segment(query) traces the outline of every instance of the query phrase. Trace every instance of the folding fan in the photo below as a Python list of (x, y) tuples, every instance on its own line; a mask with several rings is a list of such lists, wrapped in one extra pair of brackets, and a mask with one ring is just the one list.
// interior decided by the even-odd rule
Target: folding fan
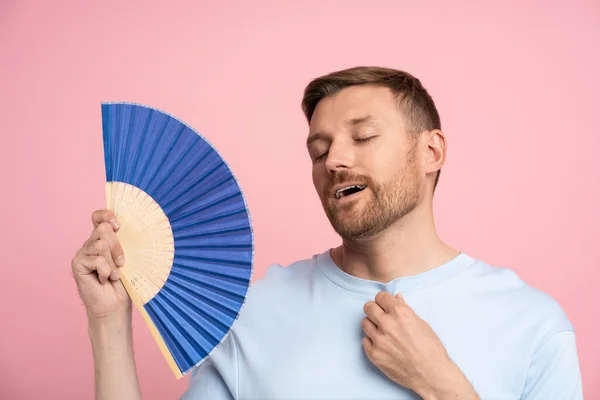
[(227, 163), (207, 140), (192, 128), (160, 110), (132, 103), (102, 103), (102, 122), (106, 176), (106, 192), (107, 208), (115, 213), (122, 227), (116, 233), (126, 255), (126, 264), (120, 268), (121, 279), (132, 301), (143, 317), (174, 375), (178, 379), (204, 361), (229, 333), (243, 306), (253, 271), (254, 246), (252, 225), (245, 198), (236, 179)]

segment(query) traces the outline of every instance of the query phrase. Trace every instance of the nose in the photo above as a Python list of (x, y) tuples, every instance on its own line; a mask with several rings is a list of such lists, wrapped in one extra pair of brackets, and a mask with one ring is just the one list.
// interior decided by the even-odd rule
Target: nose
[(326, 161), (326, 167), (328, 171), (333, 172), (341, 170), (350, 169), (354, 166), (355, 160), (355, 155), (352, 149), (352, 146), (340, 141), (338, 141), (331, 144), (328, 153)]

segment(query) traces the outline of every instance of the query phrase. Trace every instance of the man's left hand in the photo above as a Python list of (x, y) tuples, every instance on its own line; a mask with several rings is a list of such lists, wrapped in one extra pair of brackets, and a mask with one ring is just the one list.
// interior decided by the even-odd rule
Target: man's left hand
[(440, 399), (444, 398), (461, 399), (479, 399), (470, 383), (457, 366), (451, 361), (445, 348), (429, 324), (419, 317), (406, 303), (400, 293), (395, 296), (386, 292), (379, 292), (373, 301), (367, 302), (364, 307), (365, 317), (361, 324), (362, 328), (366, 335), (363, 339), (363, 347), (369, 359), (387, 376), (396, 383), (412, 390), (425, 399)]

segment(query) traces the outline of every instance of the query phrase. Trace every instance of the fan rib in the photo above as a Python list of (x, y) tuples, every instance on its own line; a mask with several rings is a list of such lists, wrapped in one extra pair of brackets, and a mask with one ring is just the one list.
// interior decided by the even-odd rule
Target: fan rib
[[(150, 110), (146, 119), (144, 127), (141, 134), (140, 143), (144, 143), (147, 136), (150, 124), (151, 119), (154, 114), (154, 110)], [(133, 165), (132, 163), (131, 175), (135, 174), (135, 171), (139, 171), (137, 168), (142, 152), (143, 146), (138, 146), (137, 151), (135, 155)], [(134, 180), (137, 185), (138, 183), (138, 178), (139, 177), (135, 176)]]
[[(225, 323), (190, 301), (189, 299), (185, 298), (178, 294), (173, 289), (169, 288), (165, 288), (165, 293), (177, 297), (180, 301), (199, 315), (209, 321), (223, 333), (224, 333), (229, 329), (228, 324)], [(237, 312), (224, 307), (218, 303), (203, 296), (198, 293), (193, 291), (187, 287), (176, 282), (175, 281), (174, 286), (213, 308), (215, 310), (222, 313), (231, 319), (235, 319)]]
[[(170, 343), (169, 347), (180, 357), (175, 357), (176, 362), (181, 370), (186, 370), (186, 364), (181, 365), (183, 361), (189, 365), (193, 365), (193, 361), (190, 356), (185, 350), (180, 342), (176, 339), (174, 331), (181, 333), (184, 331), (181, 327), (167, 311), (160, 302), (154, 302), (152, 305), (148, 304), (147, 309), (152, 312), (153, 318), (155, 320), (155, 324), (159, 325)], [(159, 314), (156, 309), (161, 312), (159, 317)]]
[[(170, 188), (164, 188), (164, 194), (172, 194), (172, 192), (178, 184), (182, 182), (189, 174), (203, 162), (205, 158), (214, 153), (209, 147), (196, 163), (185, 172), (177, 181), (173, 180), (173, 183)], [(183, 161), (183, 157), (187, 155), (187, 151), (179, 161), (179, 162)], [(163, 204), (162, 197), (157, 199)], [(164, 207), (168, 206), (169, 202), (164, 203)], [(206, 176), (210, 176), (211, 172), (208, 172)], [(192, 186), (188, 190), (196, 186), (197, 183)], [(175, 199), (179, 196), (173, 196), (173, 199)], [(190, 145), (189, 150), (193, 149)]]
[(198, 316), (202, 318), (212, 325), (219, 333), (223, 334), (228, 330), (228, 326), (195, 305), (181, 295), (170, 289), (165, 289), (165, 295), (156, 300), (160, 302), (164, 301), (169, 303), (175, 312), (183, 318), (194, 328), (196, 332), (204, 333), (203, 338), (207, 340), (213, 346), (219, 342), (219, 338), (209, 330), (199, 324), (197, 318), (192, 318), (184, 312), (181, 307), (175, 304), (169, 297), (173, 297), (196, 314)]
[[(123, 135), (123, 145), (119, 147), (123, 152), (123, 154), (129, 154), (130, 139), (128, 141), (128, 135)], [(131, 132), (134, 124), (135, 118), (136, 108), (132, 108), (128, 121), (123, 121), (123, 123), (128, 122), (129, 127), (127, 132)], [(121, 157), (124, 161), (117, 172), (118, 172), (119, 176), (126, 176), (127, 168), (127, 158)]]
[(123, 108), (118, 108), (115, 122), (115, 134), (113, 146), (114, 154), (114, 158), (113, 163), (114, 169), (113, 180), (118, 176), (119, 168), (121, 161), (121, 157), (118, 157), (117, 151), (121, 148), (120, 144), (122, 133), (122, 128), (121, 126), (122, 122), (121, 117), (123, 112)]
[(231, 250), (235, 249), (242, 250), (252, 250), (252, 246), (248, 244), (230, 244), (232, 245), (224, 244), (212, 244), (210, 245), (177, 245), (177, 249), (194, 250), (200, 249), (205, 250)]
[(219, 220), (228, 218), (237, 215), (246, 214), (246, 212), (243, 208), (239, 210), (237, 210), (224, 214), (220, 215), (210, 218), (199, 221), (194, 222), (187, 224), (181, 224), (176, 226), (173, 230), (178, 232), (182, 230), (186, 230), (192, 228), (194, 228), (214, 222)]
[[(243, 277), (211, 271), (210, 270), (200, 269), (200, 268), (175, 262), (173, 266), (172, 272), (178, 268), (185, 270), (194, 272), (200, 274), (213, 277), (224, 278), (237, 284), (244, 285), (247, 283), (247, 280), (244, 273)], [(240, 268), (235, 268), (241, 271), (245, 271)]]
[(194, 209), (187, 212), (171, 219), (172, 223), (174, 223), (181, 219), (190, 217), (195, 214), (199, 214), (204, 212), (211, 208), (224, 203), (228, 201), (237, 197), (241, 196), (241, 192), (239, 191), (221, 198), (217, 199), (210, 203), (198, 209)]
[[(185, 158), (193, 148), (193, 146), (188, 146), (184, 153), (180, 156), (178, 160), (164, 173), (162, 179), (155, 185), (157, 188), (163, 185), (166, 179), (171, 178), (171, 175), (176, 168), (185, 160)], [(165, 188), (164, 189), (163, 193), (168, 194), (170, 191)], [(178, 184), (181, 180), (173, 180), (174, 184)], [(161, 202), (162, 199), (159, 197), (157, 197), (157, 201)]]
[(196, 261), (202, 261), (231, 267), (244, 269), (251, 266), (251, 261), (241, 261), (225, 259), (212, 258), (204, 257), (189, 255), (182, 255), (180, 254), (176, 256), (178, 259)]
[[(222, 274), (212, 273), (209, 271), (201, 271), (185, 268), (180, 268), (181, 272), (176, 269), (170, 273), (177, 278), (174, 280), (180, 279), (190, 279), (195, 283), (201, 282), (202, 286), (201, 287), (214, 292), (219, 292), (230, 293), (229, 297), (233, 296), (237, 296), (241, 293), (244, 293), (247, 288), (249, 281), (249, 276), (246, 278), (239, 278), (227, 276), (223, 276)], [(171, 279), (169, 278), (169, 284)]]
[[(178, 133), (174, 135), (170, 144), (169, 144), (167, 152), (163, 155), (161, 159), (158, 163), (158, 165), (163, 165), (175, 147), (175, 145), (181, 137), (181, 133), (184, 131), (185, 127), (183, 124), (179, 129)], [(148, 183), (148, 187), (147, 192), (150, 193), (155, 193), (157, 184), (152, 184), (157, 175), (155, 173), (151, 175), (151, 179)]]
[(169, 321), (163, 319), (157, 311), (157, 307), (152, 302), (143, 306), (143, 308), (151, 319), (154, 325), (159, 332), (161, 337), (172, 354), (173, 359), (180, 371), (182, 370), (181, 361), (183, 354), (183, 349), (178, 345), (177, 341), (171, 333), (168, 327)]
[(109, 182), (113, 180), (112, 176), (113, 156), (112, 143), (113, 145), (112, 137), (108, 133), (112, 132), (111, 125), (113, 121), (111, 109), (105, 106), (102, 106), (102, 113), (106, 113), (106, 117), (102, 119), (102, 124), (104, 156), (105, 167), (106, 181)]
[(239, 233), (243, 232), (252, 233), (250, 225), (244, 225), (243, 227), (227, 229), (207, 232), (203, 233), (187, 234), (182, 234), (174, 231), (174, 236), (176, 240), (191, 239), (196, 239), (208, 237), (216, 237), (225, 236), (230, 234)]
[[(158, 304), (165, 302), (183, 319), (197, 332), (204, 334), (203, 337), (212, 347), (219, 343), (219, 339), (206, 329), (198, 324), (198, 322), (185, 313), (173, 300), (169, 299), (169, 296), (174, 297), (190, 309), (199, 314), (200, 310), (191, 303), (173, 291), (167, 289), (165, 293), (170, 296), (166, 295), (159, 299), (158, 300)], [(180, 326), (181, 333), (185, 336), (189, 343), (193, 343), (202, 350), (202, 353), (207, 354), (208, 352), (204, 346), (203, 346), (190, 335), (187, 330)], [(222, 335), (226, 332), (228, 328), (226, 325), (223, 325), (224, 330), (219, 331)], [(177, 324), (176, 320), (173, 321)]]
[[(189, 280), (189, 282), (194, 284), (207, 290), (239, 302), (243, 302), (244, 298), (243, 296), (237, 293), (227, 289), (223, 287), (219, 287), (206, 282), (201, 281), (192, 277), (187, 276), (181, 273), (172, 270), (170, 279), (175, 279), (175, 283), (180, 280), (184, 281)], [(231, 285), (237, 285), (237, 283), (230, 282)], [(244, 285), (239, 285), (239, 287), (244, 288)], [(200, 271), (199, 274), (203, 274)]]
[[(206, 190), (201, 194), (194, 198), (192, 198), (187, 202), (179, 206), (173, 210), (169, 210), (169, 208), (173, 202), (181, 198), (178, 196), (174, 196), (171, 200), (164, 203), (163, 208), (168, 211), (169, 215), (173, 215), (180, 211), (183, 208), (194, 202), (196, 202), (210, 192), (213, 188)], [(207, 179), (221, 167), (225, 165), (225, 164), (221, 162), (205, 174), (198, 180), (187, 189), (181, 194), (186, 194), (192, 191), (198, 185)]]
[[(150, 163), (153, 159), (159, 144), (162, 137), (166, 131), (168, 125), (169, 119), (165, 117), (164, 122), (161, 128), (159, 133), (152, 143), (152, 147), (149, 155), (144, 165), (144, 166), (139, 170), (143, 172), (147, 171)], [(143, 177), (140, 181), (140, 187), (144, 187)], [(147, 174), (152, 178), (153, 174)]]

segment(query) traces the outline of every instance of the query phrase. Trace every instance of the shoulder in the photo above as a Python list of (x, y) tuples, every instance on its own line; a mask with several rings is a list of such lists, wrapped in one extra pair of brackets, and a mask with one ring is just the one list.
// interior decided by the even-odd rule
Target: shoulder
[(288, 264), (278, 263), (273, 263), (268, 265), (262, 277), (254, 281), (249, 288), (247, 296), (250, 301), (256, 298), (267, 297), (284, 293), (290, 294), (294, 292), (303, 292), (310, 283), (318, 277), (318, 272), (317, 261), (318, 253), (308, 257), (294, 261)]
[(522, 357), (525, 369), (523, 399), (539, 400), (550, 398), (581, 398), (581, 378), (579, 369), (575, 329), (561, 304), (549, 293), (524, 280), (515, 269), (503, 266), (494, 266), (477, 259), (465, 274), (465, 288), (469, 304), (475, 304), (481, 321), (489, 324), (494, 334), (498, 335), (498, 342), (506, 344), (505, 351), (510, 348)]
[(501, 310), (500, 315), (509, 313), (513, 321), (519, 321), (523, 325), (536, 331), (536, 343), (542, 343), (554, 334), (564, 331), (574, 331), (574, 328), (561, 304), (550, 294), (542, 290), (521, 278), (517, 272), (509, 267), (492, 265), (477, 259), (468, 273), (471, 280), (470, 291), (479, 297), (491, 301)]

